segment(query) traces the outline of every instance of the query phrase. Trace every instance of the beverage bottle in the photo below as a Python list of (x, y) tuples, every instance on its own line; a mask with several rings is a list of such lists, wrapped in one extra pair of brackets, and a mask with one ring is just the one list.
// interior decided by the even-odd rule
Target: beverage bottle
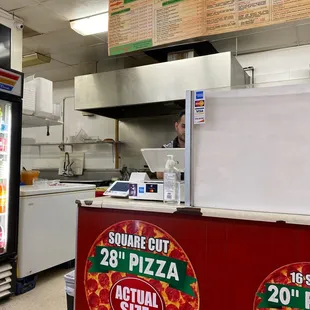
[(3, 213), (7, 212), (6, 211), (6, 198), (2, 197), (0, 199), (0, 214)]
[(178, 169), (176, 167), (176, 163), (173, 158), (173, 155), (168, 155), (168, 158), (165, 166), (164, 177), (164, 203), (173, 204), (180, 204), (180, 173)]
[(6, 211), (6, 186), (4, 184), (0, 184), (0, 213), (5, 213)]
[(3, 119), (3, 114), (1, 106), (0, 108), (0, 130), (2, 130), (1, 127), (2, 129)]
[(2, 152), (6, 152), (7, 150), (7, 139), (3, 137), (0, 137), (0, 151)]
[(6, 186), (2, 183), (0, 183), (0, 198), (2, 198), (6, 196)]
[(3, 226), (0, 225), (0, 254), (3, 254), (5, 250), (5, 239)]

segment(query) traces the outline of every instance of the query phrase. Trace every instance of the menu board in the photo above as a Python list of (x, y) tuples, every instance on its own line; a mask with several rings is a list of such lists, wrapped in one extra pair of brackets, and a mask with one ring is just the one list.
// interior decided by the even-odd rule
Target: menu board
[(193, 0), (110, 0), (109, 11), (109, 55), (114, 55), (131, 52), (137, 50), (204, 36), (265, 26), (308, 18), (310, 17), (310, 0), (304, 0)]
[(164, 0), (154, 0), (153, 9), (153, 26), (154, 24), (153, 43), (155, 46), (183, 40), (204, 35), (204, 26), (203, 22), (204, 18), (204, 0), (192, 0), (182, 1), (172, 0), (168, 1)]

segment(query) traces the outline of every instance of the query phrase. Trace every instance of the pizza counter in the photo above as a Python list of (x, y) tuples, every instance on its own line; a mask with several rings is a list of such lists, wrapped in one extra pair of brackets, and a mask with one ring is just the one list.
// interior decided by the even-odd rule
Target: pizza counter
[(310, 309), (310, 249), (306, 246), (310, 236), (310, 216), (304, 216), (270, 213), (224, 210), (210, 208), (192, 209), (152, 202), (131, 201), (126, 199), (98, 198), (92, 200), (78, 202), (78, 221), (75, 310), (95, 309), (134, 310), (161, 310), (234, 309), (269, 309), (273, 308), (290, 309)]

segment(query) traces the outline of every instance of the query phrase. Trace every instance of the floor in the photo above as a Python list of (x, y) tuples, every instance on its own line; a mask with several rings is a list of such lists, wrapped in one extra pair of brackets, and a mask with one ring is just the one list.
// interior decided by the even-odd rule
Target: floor
[(0, 303), (0, 310), (5, 310), (67, 310), (66, 299), (65, 286), (64, 275), (72, 270), (65, 269), (58, 267), (59, 268), (52, 269), (39, 274), (39, 276), (36, 288), (31, 291), (21, 295), (13, 297), (6, 301)]

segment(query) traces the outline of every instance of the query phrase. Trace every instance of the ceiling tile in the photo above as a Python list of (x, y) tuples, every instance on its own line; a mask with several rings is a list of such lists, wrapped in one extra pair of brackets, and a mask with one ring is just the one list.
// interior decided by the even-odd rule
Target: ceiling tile
[(64, 64), (56, 61), (54, 60), (53, 59), (50, 63), (41, 65), (24, 68), (23, 71), (26, 74), (35, 74), (51, 70), (57, 70), (61, 68), (67, 67), (68, 66)]
[(5, 10), (8, 11), (17, 10), (15, 9), (25, 8), (25, 7), (38, 5), (38, 1), (34, 0), (0, 0), (0, 7)]
[(49, 0), (43, 3), (45, 4), (43, 5), (63, 16), (67, 19), (70, 20), (76, 19), (101, 13), (108, 11), (108, 0), (87, 0), (89, 1), (81, 0)]
[(34, 52), (34, 51), (27, 48), (23, 46), (23, 55), (28, 55)]
[(33, 29), (30, 28), (25, 25), (24, 26), (23, 33), (23, 37), (24, 39), (27, 38), (36, 36), (42, 34), (38, 32), (33, 30)]
[(33, 7), (29, 7), (22, 9), (16, 11), (16, 15), (24, 20), (25, 25), (34, 30), (41, 33), (46, 33), (51, 32), (70, 27), (69, 22), (63, 17), (51, 11), (41, 4), (37, 6)]
[[(96, 68), (96, 64), (94, 63), (88, 63), (86, 64), (82, 64), (77, 66), (58, 68), (60, 69), (54, 69), (37, 73), (35, 77), (42, 77), (50, 80), (55, 82), (60, 81), (65, 81), (74, 79), (75, 76), (83, 75), (88, 74), (95, 73)], [(27, 73), (26, 76), (31, 75), (30, 73)]]
[(107, 51), (108, 49), (107, 44), (102, 44), (90, 47), (85, 47), (87, 46), (77, 49), (72, 49), (71, 52), (68, 52), (56, 54), (52, 54), (52, 58), (59, 61), (70, 65), (74, 65), (82, 63), (99, 61), (99, 60), (105, 58), (103, 57), (108, 57), (108, 53)]
[(34, 37), (28, 38), (23, 40), (23, 44), (25, 48), (38, 52), (51, 55), (55, 53), (70, 53), (80, 49), (86, 46), (90, 46), (100, 44), (103, 42), (98, 38), (93, 36), (82, 36), (73, 31), (71, 28), (67, 28), (60, 31), (50, 33)]
[(94, 35), (93, 36), (100, 39), (101, 40), (107, 43), (108, 41), (108, 32), (104, 32), (106, 33), (101, 33)]

